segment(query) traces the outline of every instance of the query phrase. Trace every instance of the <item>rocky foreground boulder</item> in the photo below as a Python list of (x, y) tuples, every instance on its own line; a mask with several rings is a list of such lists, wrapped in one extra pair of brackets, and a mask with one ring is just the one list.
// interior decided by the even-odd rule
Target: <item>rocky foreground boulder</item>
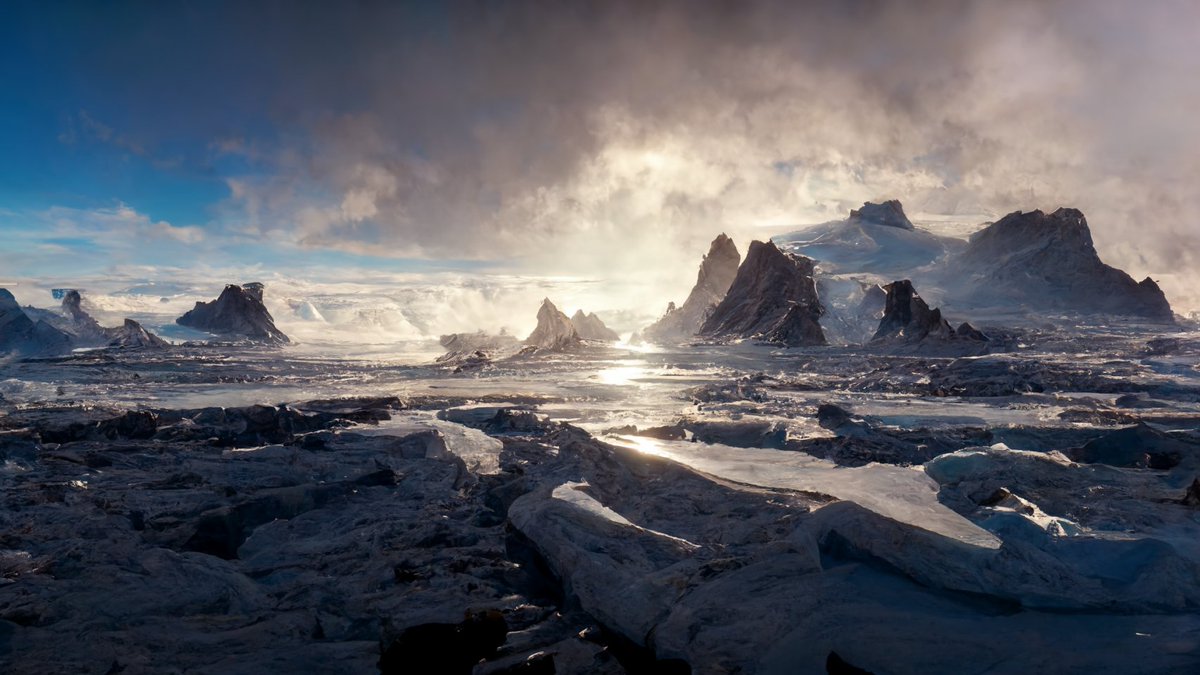
[(825, 310), (819, 300), (813, 278), (814, 264), (811, 259), (782, 251), (770, 242), (751, 242), (748, 253), (726, 295), (701, 326), (700, 334), (717, 338), (778, 338), (788, 346), (822, 345), (827, 343), (818, 321)]
[(736, 276), (741, 258), (734, 242), (726, 235), (722, 233), (711, 243), (709, 251), (702, 260), (695, 285), (683, 305), (677, 307), (671, 302), (665, 315), (642, 331), (643, 338), (651, 341), (668, 342), (692, 337), (699, 332), (706, 319), (725, 297)]
[(959, 290), (954, 296), (955, 303), (982, 306), (1016, 305), (1036, 309), (1134, 316), (1164, 322), (1173, 321), (1173, 313), (1165, 295), (1150, 277), (1136, 283), (1127, 273), (1103, 263), (1096, 252), (1087, 222), (1081, 211), (1071, 208), (1060, 208), (1049, 215), (1041, 211), (1013, 212), (971, 236), (968, 247), (950, 262), (950, 272)]
[(61, 353), (70, 350), (74, 345), (71, 335), (41, 320), (35, 321), (29, 318), (17, 302), (14, 296), (6, 289), (0, 288), (0, 355), (13, 354), (25, 356)]
[(227, 285), (219, 297), (211, 302), (197, 302), (194, 308), (177, 319), (177, 324), (219, 335), (245, 339), (255, 342), (278, 345), (290, 343), (290, 339), (275, 326), (272, 316), (263, 303), (261, 284), (252, 283), (245, 286)]
[(524, 343), (529, 346), (549, 350), (564, 350), (577, 347), (582, 343), (582, 339), (570, 319), (553, 304), (547, 297), (539, 309), (537, 316), (537, 326)]
[(937, 308), (932, 308), (919, 296), (910, 280), (899, 280), (886, 286), (885, 312), (871, 343), (897, 343), (913, 344), (925, 341), (945, 341), (958, 340), (976, 342), (987, 342), (989, 338), (965, 321), (955, 330)]

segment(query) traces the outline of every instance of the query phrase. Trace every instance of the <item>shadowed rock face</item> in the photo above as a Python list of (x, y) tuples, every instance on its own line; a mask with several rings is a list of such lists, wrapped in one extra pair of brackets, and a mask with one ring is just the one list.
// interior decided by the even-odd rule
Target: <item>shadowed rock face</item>
[(878, 225), (900, 228), (913, 231), (914, 227), (905, 214), (901, 204), (898, 200), (889, 200), (882, 203), (865, 202), (861, 208), (850, 212), (849, 220)]
[(60, 353), (69, 350), (72, 346), (72, 336), (40, 320), (35, 322), (26, 315), (8, 289), (0, 289), (0, 354), (15, 353), (25, 355)]
[(538, 321), (536, 328), (525, 341), (526, 345), (547, 349), (555, 350), (568, 349), (579, 345), (581, 339), (570, 319), (555, 306), (547, 297), (539, 309), (537, 317)]
[(580, 338), (588, 340), (607, 341), (617, 341), (621, 338), (616, 332), (608, 328), (594, 313), (584, 314), (582, 310), (577, 310), (570, 320)]
[(245, 338), (253, 341), (271, 344), (288, 344), (290, 339), (276, 327), (270, 314), (263, 303), (261, 284), (248, 284), (251, 290), (232, 284), (226, 286), (217, 300), (208, 303), (197, 302), (194, 308), (176, 320), (177, 324), (216, 334)]
[(957, 300), (976, 305), (1020, 304), (1032, 308), (1136, 316), (1161, 321), (1173, 321), (1173, 315), (1169, 303), (1155, 282), (1148, 278), (1139, 283), (1124, 272), (1103, 263), (1097, 255), (1086, 220), (1078, 209), (1060, 208), (1049, 215), (1037, 210), (1026, 213), (1014, 212), (973, 235), (966, 250), (951, 263), (951, 269), (963, 282)]
[[(789, 346), (826, 344), (817, 319), (823, 312), (813, 278), (814, 264), (811, 259), (783, 252), (772, 243), (755, 241), (751, 245), (747, 255), (725, 297), (703, 324), (700, 334), (716, 337), (765, 337), (777, 331), (790, 337), (795, 342)], [(802, 342), (800, 336), (806, 336)]]
[(900, 280), (885, 286), (887, 291), (884, 315), (871, 342), (893, 342), (914, 343), (929, 340), (942, 341), (957, 340), (986, 342), (989, 338), (965, 321), (956, 331), (943, 316), (938, 308), (931, 309), (917, 293), (910, 280)]
[(711, 243), (709, 251), (703, 258), (695, 285), (682, 306), (677, 307), (671, 302), (665, 315), (644, 330), (644, 338), (654, 341), (667, 341), (691, 337), (700, 330), (705, 320), (726, 295), (737, 274), (740, 259), (740, 255), (733, 241), (722, 233)]
[(942, 318), (940, 310), (930, 308), (917, 293), (910, 280), (894, 281), (886, 287), (887, 294), (884, 315), (871, 341), (879, 341), (897, 338), (910, 342), (917, 341), (930, 337), (937, 339), (949, 339), (954, 333), (947, 321)]

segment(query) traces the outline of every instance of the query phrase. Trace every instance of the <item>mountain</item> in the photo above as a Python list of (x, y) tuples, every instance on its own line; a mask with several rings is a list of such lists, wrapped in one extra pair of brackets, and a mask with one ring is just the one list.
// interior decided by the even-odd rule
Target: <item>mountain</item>
[(582, 310), (578, 310), (569, 320), (580, 338), (587, 340), (606, 341), (613, 342), (621, 340), (619, 334), (607, 327), (594, 313), (584, 314)]
[(740, 255), (733, 241), (723, 233), (712, 241), (708, 253), (703, 257), (695, 285), (682, 306), (676, 307), (672, 302), (663, 317), (642, 331), (643, 339), (662, 342), (689, 338), (697, 333), (710, 313), (724, 298), (737, 274), (740, 259)]
[(227, 285), (219, 297), (211, 302), (197, 302), (194, 308), (178, 318), (175, 322), (181, 325), (219, 335), (245, 338), (252, 341), (273, 344), (288, 344), (290, 339), (276, 327), (272, 318), (262, 301), (262, 284), (252, 283), (245, 286)]
[(940, 236), (915, 228), (904, 213), (901, 203), (895, 199), (880, 204), (867, 202), (860, 209), (852, 210), (848, 218), (812, 226), (773, 238), (783, 249), (816, 259), (822, 274), (868, 273), (894, 278), (901, 275), (910, 275), (917, 269), (930, 266), (963, 248), (963, 240)]
[(765, 337), (770, 334), (791, 336), (792, 346), (826, 344), (825, 338), (817, 321), (824, 311), (818, 298), (813, 278), (814, 262), (808, 258), (784, 252), (770, 242), (755, 241), (751, 243), (748, 253), (726, 295), (701, 326), (700, 334), (720, 338), (738, 338)]
[(73, 336), (41, 320), (35, 321), (27, 316), (11, 293), (6, 289), (0, 288), (0, 354), (37, 355), (62, 353), (70, 350), (73, 346)]
[(537, 325), (534, 330), (525, 341), (526, 345), (551, 350), (564, 350), (579, 346), (582, 340), (569, 318), (556, 307), (547, 297), (539, 309), (537, 316)]
[(1173, 321), (1173, 313), (1165, 295), (1151, 278), (1136, 282), (1126, 273), (1102, 262), (1097, 253), (1084, 215), (1076, 208), (1060, 208), (1049, 215), (1041, 211), (1013, 212), (972, 235), (965, 250), (949, 262), (949, 276), (956, 281), (946, 287), (956, 289), (951, 296), (956, 304), (979, 306), (1017, 305), (1039, 310), (1058, 310), (1136, 316), (1159, 321)]

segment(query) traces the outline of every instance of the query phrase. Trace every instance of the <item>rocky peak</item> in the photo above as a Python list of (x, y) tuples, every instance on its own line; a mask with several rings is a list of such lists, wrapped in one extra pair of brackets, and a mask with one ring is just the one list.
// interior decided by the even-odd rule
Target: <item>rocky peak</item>
[(683, 305), (677, 308), (674, 302), (669, 303), (667, 311), (661, 319), (644, 330), (645, 339), (660, 341), (687, 338), (696, 334), (712, 311), (724, 298), (736, 276), (741, 257), (732, 239), (722, 233), (711, 242), (709, 250), (702, 260), (695, 285)]
[(1011, 213), (972, 235), (965, 251), (952, 262), (951, 269), (959, 274), (957, 298), (969, 304), (986, 305), (1017, 303), (1031, 308), (1139, 316), (1158, 321), (1173, 321), (1173, 313), (1161, 289), (1150, 279), (1137, 283), (1126, 273), (1103, 263), (1096, 252), (1086, 219), (1077, 208), (1060, 208), (1049, 215), (1039, 210)]
[(126, 318), (120, 328), (109, 329), (110, 339), (108, 346), (123, 348), (165, 348), (171, 346), (166, 341), (149, 332), (138, 322), (132, 319)]
[[(741, 265), (727, 294), (701, 327), (700, 334), (716, 337), (768, 337), (787, 320), (786, 334), (791, 335), (809, 334), (809, 340), (804, 344), (825, 344), (825, 339), (816, 320), (824, 311), (818, 298), (813, 278), (814, 262), (808, 258), (784, 252), (770, 242), (755, 241), (751, 243), (746, 259)], [(816, 327), (797, 325), (810, 320)]]
[(547, 297), (539, 309), (537, 316), (537, 325), (525, 342), (529, 346), (553, 350), (562, 350), (572, 348), (580, 344), (581, 339), (570, 319), (553, 304)]
[(616, 332), (608, 328), (599, 317), (592, 313), (584, 314), (581, 308), (571, 317), (570, 321), (580, 338), (587, 340), (606, 341), (617, 341), (621, 338)]
[(904, 212), (901, 202), (897, 200), (889, 200), (881, 203), (865, 202), (860, 209), (851, 210), (848, 220), (871, 224), (898, 228), (912, 231), (914, 227)]
[(967, 323), (963, 323), (958, 330), (952, 329), (948, 321), (943, 318), (940, 310), (936, 308), (931, 309), (916, 291), (910, 279), (893, 282), (885, 287), (887, 292), (884, 315), (871, 342), (895, 342), (914, 343), (926, 340), (945, 341), (955, 339), (983, 342), (987, 341), (987, 337)]
[(197, 302), (194, 308), (176, 320), (177, 324), (216, 334), (232, 336), (270, 344), (285, 344), (290, 342), (289, 338), (275, 326), (273, 319), (262, 301), (262, 284), (247, 284), (250, 290), (238, 285), (231, 284), (226, 286), (220, 296), (212, 302)]

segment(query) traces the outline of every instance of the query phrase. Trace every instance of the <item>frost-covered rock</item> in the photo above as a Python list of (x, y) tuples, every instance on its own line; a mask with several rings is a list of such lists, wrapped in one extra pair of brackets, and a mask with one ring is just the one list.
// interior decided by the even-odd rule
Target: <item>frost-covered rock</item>
[(732, 239), (722, 233), (711, 243), (709, 251), (702, 260), (696, 282), (684, 304), (677, 308), (672, 301), (663, 317), (643, 330), (643, 337), (651, 341), (668, 342), (692, 337), (699, 332), (705, 320), (725, 297), (737, 274), (740, 260), (740, 255)]
[(8, 290), (0, 288), (0, 354), (36, 355), (53, 354), (69, 351), (73, 345), (73, 337), (42, 320), (35, 321), (29, 318)]
[(824, 336), (817, 319), (825, 312), (818, 298), (813, 278), (814, 264), (810, 259), (781, 251), (773, 243), (754, 241), (727, 294), (701, 327), (700, 334), (720, 338), (739, 338), (764, 337), (777, 330), (794, 340), (789, 346), (826, 344)]
[(537, 316), (537, 325), (525, 342), (527, 346), (550, 350), (566, 350), (574, 348), (581, 344), (582, 340), (570, 319), (555, 306), (547, 297), (539, 309)]
[(216, 300), (209, 302), (197, 302), (194, 308), (175, 320), (178, 324), (218, 335), (247, 339), (251, 341), (278, 345), (290, 343), (289, 338), (275, 326), (273, 318), (262, 301), (263, 284), (251, 283), (245, 287), (231, 284), (227, 286)]
[(952, 259), (949, 267), (952, 281), (947, 284), (956, 303), (983, 306), (1017, 305), (1035, 309), (1136, 316), (1166, 322), (1174, 320), (1171, 307), (1158, 285), (1150, 277), (1137, 283), (1126, 273), (1103, 263), (1097, 253), (1084, 215), (1075, 208), (1060, 208), (1049, 215), (1039, 210), (1012, 213), (972, 235), (966, 249)]
[(585, 314), (580, 308), (569, 320), (581, 339), (588, 340), (613, 342), (621, 340), (619, 334), (607, 327), (600, 318), (593, 313)]

